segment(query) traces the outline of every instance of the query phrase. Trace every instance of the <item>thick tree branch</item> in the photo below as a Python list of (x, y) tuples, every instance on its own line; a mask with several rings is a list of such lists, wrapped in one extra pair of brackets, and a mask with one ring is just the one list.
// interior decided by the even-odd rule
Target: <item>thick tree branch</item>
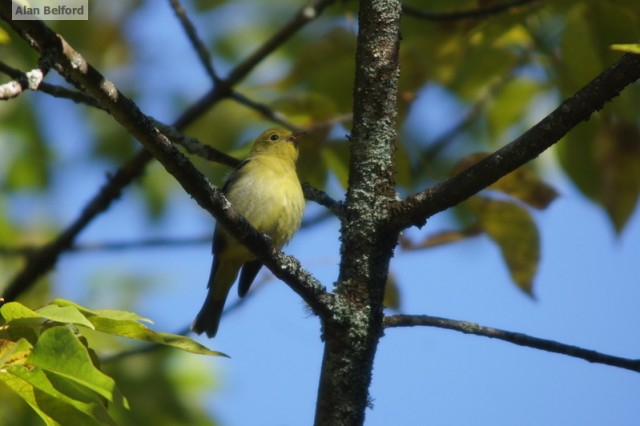
[(532, 160), (558, 141), (580, 122), (588, 120), (591, 114), (602, 109), (605, 103), (615, 97), (627, 86), (640, 78), (640, 55), (627, 54), (571, 97), (563, 102), (560, 106), (525, 133), (510, 143), (468, 169), (453, 177), (442, 181), (424, 191), (409, 197), (404, 201), (393, 203), (390, 207), (395, 213), (391, 223), (391, 229), (401, 229), (412, 226), (421, 227), (429, 217), (456, 205), (485, 188), (504, 176)]
[(397, 88), (399, 74), (400, 4), (398, 0), (361, 0), (359, 4), (353, 125), (349, 146), (350, 151), (349, 186), (346, 197), (341, 232), (341, 264), (332, 316), (323, 320), (325, 346), (315, 419), (315, 426), (363, 425), (368, 401), (368, 392), (377, 345), (382, 332), (382, 302), (390, 258), (398, 237), (380, 227), (388, 218), (387, 204), (395, 198), (394, 155), (396, 134)]
[(633, 371), (640, 372), (640, 360), (635, 360), (608, 355), (574, 346), (569, 345), (550, 340), (529, 336), (524, 334), (487, 327), (474, 323), (423, 315), (394, 315), (385, 317), (384, 324), (386, 328), (401, 327), (426, 326), (448, 329), (470, 334), (503, 340), (515, 344), (583, 359), (589, 362), (604, 364)]

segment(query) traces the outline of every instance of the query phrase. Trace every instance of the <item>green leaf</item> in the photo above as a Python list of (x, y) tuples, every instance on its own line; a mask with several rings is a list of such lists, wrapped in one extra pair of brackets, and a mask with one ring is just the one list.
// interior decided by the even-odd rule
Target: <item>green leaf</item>
[(635, 125), (603, 112), (586, 123), (582, 123), (566, 136), (566, 140), (557, 147), (558, 156), (564, 169), (581, 192), (604, 208), (617, 232), (621, 231), (636, 207), (640, 194), (640, 132)]
[(59, 306), (71, 306), (75, 308), (86, 316), (88, 317), (93, 316), (99, 316), (115, 320), (124, 320), (141, 321), (151, 323), (153, 322), (151, 320), (140, 316), (134, 313), (125, 311), (105, 309), (101, 310), (92, 310), (64, 299), (56, 299), (50, 303)]
[(32, 365), (64, 377), (88, 388), (110, 401), (127, 407), (127, 401), (121, 394), (112, 378), (101, 372), (93, 363), (86, 347), (68, 327), (62, 326), (56, 326), (44, 331), (35, 345), (27, 362)]
[(142, 317), (134, 313), (117, 310), (90, 310), (74, 303), (63, 299), (56, 299), (51, 303), (60, 306), (72, 306), (82, 312), (91, 323), (95, 330), (112, 335), (161, 344), (181, 349), (192, 353), (216, 356), (228, 356), (220, 352), (213, 351), (187, 337), (168, 333), (155, 332), (142, 324), (139, 321), (150, 322), (150, 320)]
[(93, 326), (77, 308), (73, 306), (58, 306), (54, 304), (49, 304), (35, 311), (44, 318), (48, 320), (63, 323), (81, 325), (89, 328), (93, 328)]
[(166, 333), (156, 332), (134, 320), (116, 320), (111, 318), (99, 316), (94, 316), (89, 318), (96, 330), (113, 335), (156, 343), (174, 347), (193, 353), (207, 355), (228, 357), (226, 354), (211, 350), (187, 337), (183, 336)]
[(539, 94), (544, 85), (531, 79), (523, 78), (508, 81), (495, 96), (492, 101), (487, 113), (489, 129), (495, 140), (499, 139), (505, 131), (522, 122), (527, 116), (528, 108), (531, 102), (537, 94)]
[(594, 157), (595, 145), (595, 136), (598, 132), (599, 127), (601, 123), (600, 115), (596, 114), (587, 122), (580, 123), (570, 132), (565, 137), (563, 141), (555, 146), (555, 152), (565, 173), (567, 173), (572, 181), (583, 194), (592, 199), (596, 200), (601, 189), (598, 168)]
[(564, 74), (566, 80), (569, 84), (566, 90), (570, 92), (574, 91), (588, 82), (601, 72), (604, 67), (593, 40), (595, 30), (592, 25), (592, 21), (587, 16), (592, 10), (583, 3), (578, 3), (570, 11), (566, 21), (566, 26), (562, 43), (565, 54), (564, 59), (566, 72)]
[(292, 92), (280, 97), (272, 102), (270, 106), (277, 111), (286, 115), (289, 120), (301, 127), (310, 127), (319, 122), (333, 118), (337, 113), (337, 108), (334, 101), (330, 97), (323, 93), (318, 93), (307, 91)]
[(343, 188), (348, 188), (349, 158), (349, 148), (347, 143), (328, 143), (322, 152), (322, 156), (327, 166), (335, 175)]
[(618, 59), (619, 53), (609, 48), (613, 44), (617, 44), (623, 41), (634, 41), (640, 39), (640, 21), (638, 15), (631, 10), (628, 5), (612, 2), (577, 2), (571, 9), (568, 14), (562, 42), (563, 50), (562, 58), (564, 66), (558, 68), (564, 80), (566, 90), (571, 93), (577, 90)]
[(2, 316), (4, 323), (9, 323), (15, 321), (26, 319), (42, 319), (42, 316), (36, 312), (17, 302), (9, 302), (0, 307), (0, 315)]
[(513, 280), (522, 291), (531, 296), (533, 280), (537, 271), (540, 255), (540, 242), (537, 227), (530, 214), (526, 209), (514, 202), (491, 199), (480, 196), (475, 196), (467, 201), (468, 206), (476, 215), (479, 225), (499, 247)]
[(282, 80), (280, 85), (282, 90), (292, 90), (299, 85), (301, 80), (305, 82), (304, 88), (310, 92), (322, 94), (336, 105), (338, 111), (342, 113), (350, 112), (352, 107), (353, 79), (344, 77), (354, 75), (355, 65), (354, 58), (356, 47), (356, 39), (355, 34), (343, 28), (336, 28), (312, 41), (295, 56), (295, 61), (290, 73)]
[(23, 366), (10, 366), (6, 368), (7, 376), (5, 382), (25, 400), (42, 418), (47, 424), (74, 425), (115, 425), (116, 423), (111, 419), (103, 402), (95, 393), (89, 392), (66, 379), (52, 374), (47, 374), (43, 369)]
[(607, 212), (617, 232), (620, 233), (636, 207), (640, 193), (640, 131), (635, 124), (610, 119), (605, 122), (596, 138), (596, 150), (595, 154), (601, 180), (599, 200)]
[(82, 325), (92, 329), (94, 327), (79, 310), (73, 306), (67, 306), (61, 307), (54, 304), (47, 305), (34, 311), (17, 302), (8, 302), (0, 308), (0, 313), (6, 323), (10, 323), (18, 321), (25, 322), (22, 320), (46, 320), (63, 323)]

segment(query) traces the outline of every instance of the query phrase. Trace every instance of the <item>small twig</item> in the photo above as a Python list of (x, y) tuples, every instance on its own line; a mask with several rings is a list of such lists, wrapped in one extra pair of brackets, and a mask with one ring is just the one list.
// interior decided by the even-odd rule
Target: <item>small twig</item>
[(0, 71), (15, 79), (0, 86), (0, 100), (6, 100), (17, 97), (26, 90), (37, 90), (48, 70), (37, 68), (23, 73), (7, 65), (0, 61)]
[(58, 98), (68, 99), (76, 103), (90, 106), (99, 109), (104, 110), (104, 108), (93, 98), (79, 91), (44, 82), (39, 86), (38, 90), (42, 92)]
[(241, 161), (223, 152), (216, 149), (209, 145), (201, 143), (201, 142), (194, 138), (187, 136), (175, 127), (160, 122), (154, 119), (154, 125), (173, 143), (183, 147), (191, 154), (196, 155), (204, 159), (226, 165), (232, 167), (236, 167)]
[(335, 200), (323, 191), (315, 188), (306, 182), (302, 184), (303, 191), (306, 199), (311, 200), (325, 207), (330, 211), (337, 217), (342, 220), (344, 217), (344, 208), (343, 203)]
[(205, 68), (214, 85), (216, 85), (221, 81), (214, 69), (210, 55), (208, 50), (198, 35), (195, 27), (187, 15), (179, 0), (169, 0), (170, 4), (184, 29), (191, 43), (198, 55), (202, 64)]
[(336, 125), (351, 122), (353, 119), (353, 113), (348, 113), (346, 114), (340, 115), (326, 120), (315, 123), (309, 127), (303, 129), (304, 132), (309, 133), (330, 128)]
[(432, 12), (426, 11), (404, 4), (402, 5), (403, 14), (409, 16), (434, 21), (452, 21), (464, 19), (484, 17), (510, 11), (517, 8), (533, 3), (537, 2), (542, 0), (516, 0), (483, 8), (482, 8), (456, 12)]
[(311, 3), (299, 9), (297, 13), (286, 23), (268, 40), (264, 43), (252, 54), (234, 68), (234, 69), (224, 81), (228, 86), (232, 86), (243, 78), (270, 54), (276, 49), (282, 45), (306, 24), (318, 18), (324, 9), (336, 1), (334, 0), (316, 0)]
[(28, 288), (41, 276), (50, 270), (56, 263), (60, 255), (71, 247), (78, 234), (97, 216), (108, 208), (113, 200), (118, 198), (122, 189), (138, 177), (143, 167), (152, 157), (148, 151), (142, 150), (112, 176), (109, 177), (98, 193), (85, 207), (79, 217), (52, 241), (41, 247), (37, 251), (30, 254), (26, 265), (13, 279), (4, 290), (3, 297), (8, 301), (14, 300), (23, 291)]
[(640, 373), (640, 360), (629, 359), (600, 353), (595, 351), (565, 344), (550, 340), (533, 337), (525, 334), (513, 332), (482, 326), (478, 324), (464, 321), (460, 321), (424, 315), (394, 315), (383, 318), (385, 328), (399, 327), (426, 326), (448, 329), (464, 333), (498, 339), (519, 345), (578, 358), (583, 359), (589, 362), (603, 364), (630, 370)]
[(259, 113), (265, 118), (286, 128), (293, 131), (301, 131), (302, 129), (289, 121), (285, 115), (268, 107), (267, 105), (250, 99), (246, 96), (234, 90), (231, 93), (230, 98), (243, 105)]
[(482, 230), (476, 223), (464, 229), (444, 231), (431, 235), (419, 242), (414, 242), (401, 233), (399, 239), (399, 244), (402, 249), (406, 251), (412, 251), (433, 248), (460, 241), (470, 237), (474, 237), (482, 234)]
[[(135, 241), (120, 241), (96, 243), (89, 243), (75, 244), (66, 251), (70, 252), (110, 251), (117, 251), (142, 248), (181, 247), (202, 244), (211, 242), (211, 235), (188, 238), (152, 238)], [(0, 257), (28, 257), (39, 250), (42, 246), (32, 246), (28, 245), (13, 247), (0, 245)]]

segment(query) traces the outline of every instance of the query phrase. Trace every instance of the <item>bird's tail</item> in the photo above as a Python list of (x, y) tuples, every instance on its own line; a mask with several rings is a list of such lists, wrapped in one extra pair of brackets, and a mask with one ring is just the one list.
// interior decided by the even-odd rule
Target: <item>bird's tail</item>
[(219, 265), (216, 258), (213, 264), (208, 286), (208, 294), (202, 307), (191, 326), (192, 331), (197, 334), (205, 333), (210, 339), (216, 335), (226, 299), (230, 289), (236, 278), (240, 267), (226, 262)]

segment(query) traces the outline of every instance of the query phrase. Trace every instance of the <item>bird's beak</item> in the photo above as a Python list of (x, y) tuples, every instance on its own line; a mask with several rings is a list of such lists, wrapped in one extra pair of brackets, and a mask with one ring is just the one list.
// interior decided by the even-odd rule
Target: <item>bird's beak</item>
[(306, 135), (306, 132), (298, 131), (300, 132), (295, 132), (290, 135), (289, 140), (297, 144), (297, 143), (300, 139)]

